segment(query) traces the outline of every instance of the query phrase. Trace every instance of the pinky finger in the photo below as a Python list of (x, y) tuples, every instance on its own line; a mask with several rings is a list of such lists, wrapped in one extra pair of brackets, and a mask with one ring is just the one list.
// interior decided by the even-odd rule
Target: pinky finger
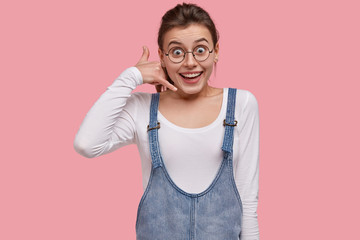
[(159, 83), (163, 85), (165, 89), (167, 88), (173, 91), (177, 91), (177, 88), (166, 80), (165, 79)]

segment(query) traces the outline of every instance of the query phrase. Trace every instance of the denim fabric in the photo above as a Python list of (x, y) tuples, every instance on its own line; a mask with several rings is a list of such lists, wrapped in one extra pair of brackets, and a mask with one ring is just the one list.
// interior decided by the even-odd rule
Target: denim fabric
[(230, 126), (234, 121), (236, 89), (229, 89), (228, 94), (227, 112), (226, 117), (225, 132), (222, 149), (224, 153), (224, 157), (221, 165), (215, 178), (209, 187), (203, 192), (196, 194), (187, 193), (181, 189), (173, 182), (168, 173), (162, 159), (158, 138), (158, 127), (157, 116), (159, 97), (158, 93), (152, 95), (150, 114), (150, 122), (148, 128), (149, 140), (152, 163), (152, 168), (150, 178), (146, 189), (139, 204), (136, 223), (136, 240), (143, 240), (238, 240), (241, 232), (242, 214), (242, 204), (240, 196), (236, 187), (233, 172), (232, 154), (233, 136), (233, 128), (236, 126)]

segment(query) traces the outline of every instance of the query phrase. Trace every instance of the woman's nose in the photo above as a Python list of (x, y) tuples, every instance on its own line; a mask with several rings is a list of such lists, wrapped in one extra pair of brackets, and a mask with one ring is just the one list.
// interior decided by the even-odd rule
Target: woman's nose
[(192, 52), (188, 52), (185, 56), (184, 63), (185, 66), (189, 67), (193, 67), (197, 65), (197, 62)]

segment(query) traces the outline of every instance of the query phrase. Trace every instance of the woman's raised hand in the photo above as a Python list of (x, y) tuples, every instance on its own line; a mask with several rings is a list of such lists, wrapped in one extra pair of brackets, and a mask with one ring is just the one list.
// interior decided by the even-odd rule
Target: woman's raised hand
[(142, 75), (143, 81), (143, 83), (146, 83), (154, 85), (162, 85), (166, 88), (168, 88), (174, 91), (178, 90), (177, 89), (174, 85), (170, 84), (166, 79), (166, 77), (160, 63), (155, 61), (149, 62), (148, 59), (150, 54), (148, 49), (145, 45), (143, 48), (143, 53), (140, 59), (136, 65), (134, 66), (138, 68)]

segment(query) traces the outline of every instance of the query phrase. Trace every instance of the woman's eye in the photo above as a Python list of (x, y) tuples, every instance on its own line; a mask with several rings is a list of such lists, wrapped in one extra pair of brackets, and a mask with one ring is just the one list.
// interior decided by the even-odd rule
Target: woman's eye
[(172, 55), (178, 56), (183, 54), (183, 53), (182, 49), (174, 49), (172, 53), (174, 54)]
[(199, 46), (201, 47), (197, 47), (196, 49), (196, 53), (198, 54), (202, 54), (205, 53), (206, 50), (205, 47)]

